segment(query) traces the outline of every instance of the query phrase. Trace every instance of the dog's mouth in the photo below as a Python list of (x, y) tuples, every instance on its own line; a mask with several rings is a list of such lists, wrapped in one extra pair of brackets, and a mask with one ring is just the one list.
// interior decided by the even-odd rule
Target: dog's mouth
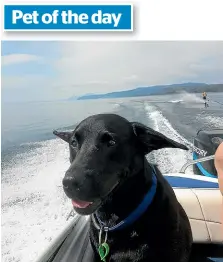
[(101, 204), (101, 200), (98, 200), (100, 199), (93, 201), (95, 202), (91, 202), (80, 200), (73, 200), (72, 198), (72, 204), (74, 209), (78, 214), (83, 215), (89, 215), (95, 212)]
[(72, 200), (72, 204), (74, 208), (79, 208), (83, 209), (88, 207), (94, 203), (92, 202), (90, 202), (78, 200)]
[(119, 183), (119, 182), (120, 181), (116, 182), (114, 186), (110, 189), (107, 195), (101, 198), (98, 198), (91, 202), (90, 201), (86, 201), (78, 199), (74, 199), (71, 197), (73, 207), (77, 213), (78, 213), (81, 215), (89, 215), (95, 212), (109, 196), (117, 187)]

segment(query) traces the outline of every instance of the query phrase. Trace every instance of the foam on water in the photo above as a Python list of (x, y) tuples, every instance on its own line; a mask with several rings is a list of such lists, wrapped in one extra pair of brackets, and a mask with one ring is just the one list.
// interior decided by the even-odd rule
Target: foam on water
[(182, 92), (178, 95), (175, 95), (180, 98), (168, 101), (170, 103), (179, 103), (183, 102), (188, 103), (204, 103), (203, 99), (194, 94), (188, 93), (185, 91), (180, 91)]
[[(189, 141), (177, 132), (173, 127), (166, 117), (164, 117), (162, 113), (155, 108), (155, 107), (148, 103), (144, 102), (144, 106), (147, 113), (148, 118), (153, 121), (153, 127), (155, 130), (164, 134), (168, 137), (176, 141), (185, 145), (192, 150), (197, 152), (202, 155), (206, 155), (204, 151), (197, 148)], [(152, 152), (155, 158), (155, 163), (159, 165), (161, 171), (165, 173), (170, 172), (178, 172), (186, 161), (191, 158), (191, 152), (173, 148), (166, 148)], [(192, 171), (189, 167), (187, 171)]]
[(171, 100), (167, 102), (171, 103), (179, 103), (184, 101), (182, 100)]
[(223, 130), (223, 117), (212, 116), (208, 115), (210, 116), (205, 116), (204, 119), (205, 122), (211, 126), (215, 126), (215, 128), (222, 128)]
[(204, 102), (202, 98), (200, 97), (202, 96), (199, 97), (196, 95), (192, 93), (187, 93), (186, 91), (182, 91), (181, 94), (182, 97), (183, 95), (183, 101), (185, 102), (192, 103), (196, 102), (198, 103), (202, 103)]
[(61, 185), (61, 181), (65, 171), (69, 165), (68, 160), (68, 149), (65, 143), (58, 139), (37, 143), (41, 146), (32, 150), (21, 157), (19, 163), (12, 167), (4, 169), (4, 177), (8, 179), (2, 185), (2, 251), (3, 261), (8, 262), (17, 261), (27, 262), (33, 261), (45, 250), (51, 240), (62, 231), (66, 223), (66, 217), (70, 210), (71, 204), (63, 192)]

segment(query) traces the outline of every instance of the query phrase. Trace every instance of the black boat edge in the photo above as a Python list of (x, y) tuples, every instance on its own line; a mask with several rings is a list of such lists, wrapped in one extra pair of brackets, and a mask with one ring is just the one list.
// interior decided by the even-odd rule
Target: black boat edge
[[(204, 153), (207, 158), (207, 156), (209, 156), (214, 155), (216, 150), (218, 146), (213, 139), (218, 138), (223, 141), (223, 129), (213, 129), (209, 130), (202, 129), (198, 130), (197, 135), (194, 139), (193, 142), (194, 146), (199, 149), (195, 152), (194, 150), (192, 154), (193, 160), (201, 159), (204, 155), (202, 155), (199, 151)], [(216, 178), (217, 176), (217, 172), (214, 165), (214, 161), (212, 158), (211, 160), (199, 163), (196, 163), (193, 167), (193, 172), (198, 175), (202, 175), (208, 177)]]

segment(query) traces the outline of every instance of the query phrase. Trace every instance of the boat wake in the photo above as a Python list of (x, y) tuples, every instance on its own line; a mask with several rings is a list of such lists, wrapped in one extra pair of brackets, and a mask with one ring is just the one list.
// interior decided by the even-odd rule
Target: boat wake
[[(153, 158), (149, 159), (159, 165), (160, 170), (164, 173), (173, 172), (179, 172), (180, 169), (185, 162), (192, 158), (191, 151), (194, 151), (201, 155), (205, 156), (206, 152), (195, 147), (192, 142), (189, 141), (185, 138), (175, 129), (173, 127), (166, 117), (154, 106), (148, 103), (144, 103), (144, 106), (147, 113), (148, 119), (153, 122), (153, 127), (155, 130), (164, 134), (168, 137), (174, 140), (187, 146), (191, 150), (187, 151), (181, 150), (182, 149), (167, 148), (159, 150), (153, 152)], [(188, 168), (188, 172), (193, 170)], [(176, 150), (178, 151), (176, 155)]]
[(66, 217), (71, 207), (71, 204), (63, 192), (61, 185), (61, 181), (65, 171), (68, 166), (68, 152), (67, 145), (58, 139), (38, 143), (38, 147), (25, 154), (21, 158), (21, 154), (13, 160), (18, 163), (11, 167), (5, 168), (4, 173), (2, 187), (2, 251), (3, 261), (8, 262), (14, 261), (21, 262), (35, 261), (38, 255), (42, 253), (46, 248), (51, 240), (63, 230), (66, 222)]

